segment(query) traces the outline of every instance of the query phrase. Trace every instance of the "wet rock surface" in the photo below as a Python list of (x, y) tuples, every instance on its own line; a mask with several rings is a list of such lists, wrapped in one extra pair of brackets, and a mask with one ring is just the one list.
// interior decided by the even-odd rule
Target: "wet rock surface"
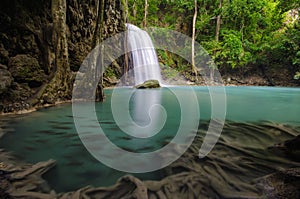
[(143, 83), (135, 86), (135, 88), (140, 89), (146, 89), (153, 88), (157, 88), (161, 87), (158, 80), (148, 80)]

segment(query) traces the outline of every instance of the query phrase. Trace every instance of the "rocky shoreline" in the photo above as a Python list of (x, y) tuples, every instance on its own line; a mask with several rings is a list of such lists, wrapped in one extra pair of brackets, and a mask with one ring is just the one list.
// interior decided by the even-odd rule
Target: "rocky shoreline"
[[(20, 106), (19, 103), (7, 104), (5, 109), (0, 110), (0, 116), (3, 115), (8, 115), (23, 114), (30, 113), (36, 111), (40, 109), (46, 108), (58, 105), (60, 104), (69, 103), (72, 101), (70, 100), (59, 100), (61, 101), (57, 101), (50, 103), (48, 103), (38, 104), (34, 106), (30, 106), (24, 102), (20, 102), (26, 105), (24, 106)], [(263, 84), (265, 83), (259, 84), (260, 83), (255, 84), (251, 84), (247, 82), (241, 82), (235, 79), (230, 78), (226, 81), (224, 81), (224, 86), (268, 86), (268, 84)], [(195, 83), (188, 80), (184, 84), (191, 86), (206, 86), (208, 85), (203, 82), (199, 82)], [(116, 82), (111, 83), (113, 84), (107, 84), (107, 87), (103, 88), (105, 89), (113, 89)], [(292, 84), (288, 87), (295, 88), (300, 88), (300, 85), (294, 84)], [(274, 87), (285, 87), (280, 85), (278, 86), (271, 86)], [(214, 84), (210, 85), (211, 86)]]
[(18, 111), (6, 112), (0, 112), (0, 116), (11, 115), (17, 115), (26, 114), (37, 111), (41, 109), (52, 107), (62, 104), (69, 103), (71, 103), (71, 100), (64, 100), (66, 101), (62, 101), (56, 102), (52, 104), (48, 104), (38, 105), (30, 108), (17, 110)]

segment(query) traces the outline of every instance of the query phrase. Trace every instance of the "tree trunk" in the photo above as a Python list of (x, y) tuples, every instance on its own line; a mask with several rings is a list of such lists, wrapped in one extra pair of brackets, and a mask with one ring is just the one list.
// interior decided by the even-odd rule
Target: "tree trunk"
[(145, 5), (144, 16), (143, 23), (143, 27), (146, 27), (147, 25), (147, 21), (148, 7), (148, 0), (145, 0)]
[[(221, 13), (219, 13), (218, 17), (217, 15), (216, 29), (216, 33), (215, 40), (218, 44), (219, 40), (219, 39), (221, 24)], [(214, 81), (214, 72), (215, 68), (211, 68), (210, 77), (211, 80)], [(219, 0), (219, 11), (222, 7), (222, 4), (223, 0)], [(214, 54), (216, 53), (215, 51)]]
[(134, 0), (133, 4), (132, 9), (133, 18), (136, 18), (137, 14), (136, 5), (136, 0)]
[(124, 59), (124, 65), (123, 70), (122, 72), (123, 76), (122, 80), (124, 85), (126, 85), (127, 80), (128, 76), (127, 78), (127, 73), (129, 70), (129, 57), (131, 54), (131, 52), (128, 52), (129, 48), (128, 47), (128, 33), (127, 31), (125, 32), (124, 47), (125, 52)]
[(191, 51), (192, 55), (191, 57), (192, 59), (192, 71), (197, 77), (197, 72), (195, 64), (195, 49), (194, 51), (195, 45), (195, 38), (196, 26), (197, 10), (197, 0), (194, 0), (194, 13), (193, 20), (192, 35), (192, 53)]
[[(221, 24), (221, 13), (217, 16), (216, 31), (216, 37), (215, 38), (216, 42), (219, 42), (219, 36)], [(222, 7), (222, 1), (224, 0), (220, 0), (219, 3), (219, 9), (223, 8)]]
[[(103, 58), (103, 51), (102, 46), (100, 46), (99, 51), (95, 60), (91, 60), (96, 62), (95, 65), (95, 80), (99, 80), (97, 84), (96, 95), (96, 100), (99, 101), (103, 101), (104, 97), (103, 86), (103, 74), (104, 70)], [(98, 3), (97, 16), (96, 27), (93, 41), (92, 48), (94, 48), (102, 42), (103, 38), (104, 15), (104, 8), (105, 0), (99, 0)]]
[[(68, 73), (70, 72), (69, 68), (68, 51), (67, 33), (66, 20), (66, 0), (52, 0), (52, 5), (53, 27), (53, 41), (55, 48), (55, 56), (56, 54), (55, 60), (56, 74), (59, 75), (62, 73)], [(63, 82), (67, 79), (63, 78), (65, 79)]]
[[(127, 72), (129, 68), (129, 57), (130, 53), (128, 51), (128, 34), (127, 30), (125, 30), (125, 34), (124, 45), (123, 43), (124, 47), (125, 54), (124, 57), (124, 65), (122, 73), (123, 77), (122, 80), (124, 85), (126, 84), (127, 80)], [(127, 23), (128, 13), (128, 0), (124, 0), (124, 5), (125, 3), (127, 7), (124, 10), (124, 18), (126, 23)], [(133, 8), (135, 11), (135, 0), (134, 2)]]
[(43, 93), (45, 99), (46, 98), (50, 101), (57, 101), (57, 99), (65, 100), (69, 98), (71, 94), (70, 87), (69, 82), (70, 84), (70, 74), (69, 63), (68, 48), (68, 44), (66, 18), (66, 11), (67, 7), (66, 4), (66, 0), (52, 0), (51, 11), (52, 11), (53, 27), (52, 40), (54, 47), (54, 52), (55, 56), (54, 61), (54, 75), (52, 79), (45, 89)]

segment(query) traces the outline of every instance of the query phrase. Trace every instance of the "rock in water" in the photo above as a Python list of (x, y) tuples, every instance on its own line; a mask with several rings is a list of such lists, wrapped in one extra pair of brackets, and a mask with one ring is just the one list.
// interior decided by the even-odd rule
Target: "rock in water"
[(148, 80), (143, 83), (135, 86), (135, 88), (140, 89), (156, 88), (160, 88), (161, 87), (158, 80)]

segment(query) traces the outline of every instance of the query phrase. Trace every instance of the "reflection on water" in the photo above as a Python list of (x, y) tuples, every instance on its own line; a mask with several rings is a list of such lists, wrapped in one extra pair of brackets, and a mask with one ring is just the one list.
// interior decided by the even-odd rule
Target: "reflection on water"
[[(91, 184), (95, 186), (105, 186), (114, 184), (118, 178), (126, 174), (110, 168), (98, 162), (86, 151), (79, 138), (75, 128), (70, 104), (66, 104), (24, 115), (16, 116), (9, 118), (0, 118), (2, 131), (8, 132), (0, 141), (0, 146), (12, 151), (20, 158), (28, 162), (44, 161), (51, 158), (57, 160), (57, 166), (45, 175), (52, 187), (59, 191), (67, 191)], [(237, 153), (237, 146), (241, 161), (240, 164), (246, 167), (246, 160), (251, 162), (250, 168), (256, 168), (256, 173), (266, 173), (270, 170), (264, 170), (264, 164), (273, 165), (277, 155), (265, 150), (270, 146), (291, 137), (269, 126), (263, 126), (261, 120), (267, 120), (282, 124), (288, 124), (296, 130), (296, 126), (300, 126), (300, 89), (278, 88), (226, 87), (228, 100), (227, 111), (227, 119), (239, 122), (252, 122), (245, 126), (232, 125), (228, 123), (226, 127), (226, 133), (222, 134), (216, 149), (211, 154), (208, 165), (216, 160), (220, 161), (224, 158), (230, 162), (230, 158)], [(142, 90), (133, 94), (129, 101), (129, 109), (132, 120), (141, 127), (149, 126), (148, 130), (142, 131), (147, 135), (152, 135), (150, 128), (161, 125), (163, 110), (155, 104), (162, 104), (167, 114), (167, 120), (160, 133), (146, 139), (132, 136), (122, 132), (115, 122), (111, 109), (111, 100), (112, 90), (106, 90), (106, 100), (102, 103), (96, 103), (95, 107), (99, 122), (104, 131), (110, 140), (120, 147), (129, 151), (144, 152), (156, 150), (164, 146), (174, 137), (180, 120), (180, 110), (178, 102), (174, 94), (166, 89), (157, 89), (153, 90)], [(194, 87), (197, 94), (201, 114), (199, 120), (203, 122), (210, 119), (210, 106), (209, 95), (205, 87)], [(143, 179), (161, 179), (165, 175), (163, 171), (136, 175)], [(255, 164), (256, 159), (250, 159), (245, 153), (257, 155), (261, 159), (267, 155), (266, 161), (259, 161), (260, 167)], [(239, 172), (230, 170), (230, 166), (226, 166), (229, 176), (241, 177)], [(250, 176), (258, 176), (246, 170), (242, 173), (241, 178), (246, 179)], [(206, 126), (199, 126), (199, 137), (203, 136)], [(273, 167), (289, 167), (290, 161), (283, 162), (279, 165)], [(178, 92), (189, 92), (186, 87), (177, 88)], [(122, 89), (121, 92), (127, 93), (133, 89)], [(127, 127), (133, 128), (132, 124), (127, 124)], [(119, 159), (118, 153), (113, 158)], [(96, 126), (88, 126), (93, 130)], [(106, 146), (98, 146), (100, 150)], [(223, 151), (226, 143), (226, 153)], [(233, 160), (239, 162), (238, 158)], [(83, 103), (82, 108), (86, 108)], [(250, 125), (255, 122), (255, 125)]]
[[(165, 119), (163, 116), (165, 113), (161, 108), (161, 90), (137, 90), (134, 94), (132, 98), (132, 117), (136, 125), (132, 125), (130, 129), (131, 135), (136, 137), (143, 138), (151, 137), (160, 132), (164, 125)], [(139, 126), (141, 128), (135, 128)]]

